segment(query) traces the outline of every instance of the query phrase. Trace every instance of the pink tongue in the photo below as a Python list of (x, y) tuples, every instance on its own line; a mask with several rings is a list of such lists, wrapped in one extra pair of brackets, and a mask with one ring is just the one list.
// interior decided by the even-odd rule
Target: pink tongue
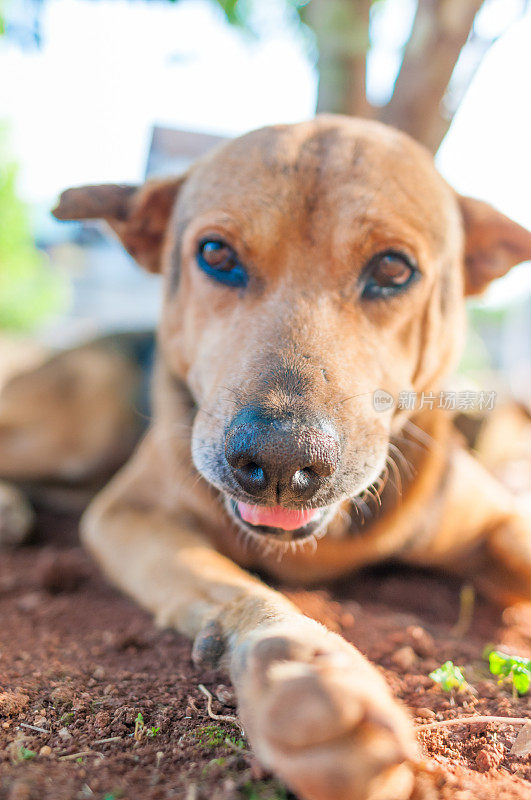
[(308, 523), (317, 514), (317, 509), (299, 510), (287, 509), (279, 506), (273, 507), (269, 507), (246, 504), (239, 501), (237, 505), (239, 513), (243, 520), (252, 525), (280, 528), (287, 531), (294, 530)]

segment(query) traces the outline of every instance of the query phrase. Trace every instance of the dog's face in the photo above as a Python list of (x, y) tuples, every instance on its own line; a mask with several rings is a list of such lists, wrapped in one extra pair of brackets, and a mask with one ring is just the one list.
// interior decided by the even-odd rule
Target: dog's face
[(374, 401), (403, 392), (433, 390), (454, 361), (462, 339), (465, 288), (473, 292), (531, 254), (531, 235), (483, 203), (458, 198), (438, 174), (429, 155), (408, 137), (382, 125), (338, 117), (323, 117), (309, 123), (263, 129), (232, 141), (198, 163), (184, 179), (149, 184), (137, 192), (125, 187), (102, 187), (66, 192), (57, 213), (62, 217), (104, 216), (140, 262), (165, 274), (165, 299), (160, 331), (161, 356), (168, 371), (186, 384), (196, 407), (191, 437), (192, 456), (197, 470), (222, 493), (229, 512), (247, 531), (284, 541), (322, 532), (341, 501), (359, 494), (376, 480), (385, 466), (390, 438), (404, 423), (406, 411)]

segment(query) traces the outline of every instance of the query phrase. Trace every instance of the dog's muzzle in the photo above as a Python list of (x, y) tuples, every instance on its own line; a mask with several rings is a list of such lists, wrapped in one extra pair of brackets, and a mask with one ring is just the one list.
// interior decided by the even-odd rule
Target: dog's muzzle
[(277, 518), (287, 526), (283, 529), (289, 530), (292, 522), (288, 509), (298, 510), (303, 505), (307, 507), (322, 486), (323, 482), (334, 474), (340, 462), (340, 448), (338, 436), (330, 422), (324, 421), (305, 424), (295, 417), (274, 418), (255, 408), (249, 407), (239, 412), (232, 421), (227, 431), (225, 445), (225, 456), (235, 481), (249, 497), (258, 503), (278, 507)]

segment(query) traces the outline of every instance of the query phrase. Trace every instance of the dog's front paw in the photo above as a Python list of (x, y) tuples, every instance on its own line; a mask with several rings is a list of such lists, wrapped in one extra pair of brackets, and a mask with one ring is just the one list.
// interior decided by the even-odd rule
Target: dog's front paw
[(361, 654), (339, 637), (306, 618), (287, 623), (281, 623), (255, 632), (235, 649), (232, 672), (239, 700), (239, 712), (246, 732), (259, 757), (305, 800), (401, 800), (409, 796), (413, 781), (412, 774), (405, 762), (416, 754), (413, 730), (406, 714), (393, 699), (383, 679)]
[(17, 488), (7, 483), (0, 482), (0, 546), (14, 546), (23, 543), (26, 539), (33, 525), (34, 519), (34, 514), (26, 499)]

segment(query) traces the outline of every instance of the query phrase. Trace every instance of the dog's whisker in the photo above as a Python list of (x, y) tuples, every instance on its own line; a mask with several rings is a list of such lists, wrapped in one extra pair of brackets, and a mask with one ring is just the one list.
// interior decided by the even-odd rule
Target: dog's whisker
[(407, 420), (404, 424), (403, 429), (408, 432), (418, 440), (427, 446), (431, 448), (437, 446), (437, 444), (433, 437), (422, 429), (411, 420)]
[(408, 448), (412, 447), (419, 451), (426, 452), (432, 449), (428, 445), (410, 438), (396, 434), (392, 436), (392, 442), (400, 442)]
[(367, 487), (366, 492), (374, 501), (379, 508), (381, 508), (381, 499), (379, 494), (373, 483)]
[(392, 482), (397, 492), (400, 499), (402, 498), (403, 490), (402, 480), (399, 468), (392, 456), (388, 453), (387, 461), (393, 473), (394, 480)]
[(373, 516), (372, 512), (367, 504), (359, 495), (351, 499), (360, 514), (361, 520), (361, 525), (365, 524), (367, 518), (366, 516), (367, 514), (369, 518)]
[(407, 476), (410, 480), (414, 477), (415, 470), (412, 464), (406, 457), (402, 452), (398, 446), (390, 442), (389, 447), (397, 457), (406, 472)]
[(336, 407), (344, 404), (348, 402), (353, 399), (371, 394), (372, 396), (373, 392), (371, 391), (364, 391), (366, 392), (362, 392), (351, 395), (347, 397), (336, 403)]
[(351, 528), (353, 525), (353, 520), (351, 515), (346, 508), (340, 508), (338, 515), (341, 520), (347, 528)]
[(205, 414), (205, 415), (222, 424), (225, 424), (225, 419), (209, 411), (203, 407), (199, 406), (197, 410), (197, 415), (201, 414)]
[(362, 525), (362, 522), (361, 512), (356, 502), (356, 498), (352, 498), (351, 501), (352, 507), (355, 509), (357, 517), (358, 523), (359, 521)]
[(389, 479), (389, 470), (387, 464), (385, 464), (384, 468), (378, 480), (378, 491), (381, 496), (386, 488), (387, 483)]

